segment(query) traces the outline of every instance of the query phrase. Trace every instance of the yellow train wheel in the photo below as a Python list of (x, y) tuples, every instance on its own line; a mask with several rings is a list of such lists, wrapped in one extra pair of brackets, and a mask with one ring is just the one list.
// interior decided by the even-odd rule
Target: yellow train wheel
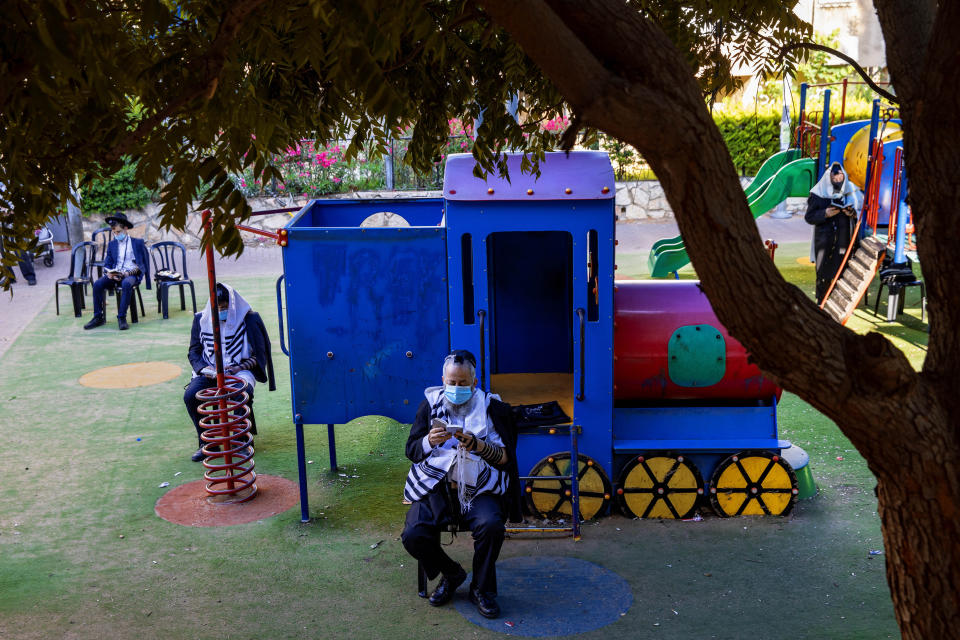
[(795, 473), (789, 464), (778, 455), (765, 451), (755, 452), (746, 452), (731, 456), (719, 464), (713, 474), (709, 493), (711, 505), (716, 513), (723, 517), (746, 515), (787, 515), (797, 499), (798, 485)]
[(704, 491), (703, 480), (696, 466), (681, 455), (677, 456), (636, 456), (627, 463), (621, 472), (616, 497), (617, 503), (624, 514), (631, 517), (677, 519), (685, 519), (693, 514)]
[[(551, 517), (570, 516), (572, 512), (572, 487), (570, 479), (525, 480), (525, 495), (528, 508), (533, 515), (540, 517)], [(605, 513), (611, 497), (611, 488), (609, 480), (600, 465), (590, 458), (581, 454), (579, 458), (578, 470), (579, 488), (579, 503), (581, 519), (588, 520), (599, 514)], [(569, 452), (555, 453), (539, 461), (528, 475), (533, 476), (569, 476), (571, 460)]]

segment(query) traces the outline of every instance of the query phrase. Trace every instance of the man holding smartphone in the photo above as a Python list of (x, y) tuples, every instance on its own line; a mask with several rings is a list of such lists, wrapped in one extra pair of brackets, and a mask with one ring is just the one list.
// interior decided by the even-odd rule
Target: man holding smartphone
[(810, 192), (805, 220), (808, 224), (815, 225), (813, 242), (816, 268), (816, 296), (818, 304), (822, 302), (830, 285), (840, 268), (851, 239), (862, 200), (858, 188), (849, 181), (846, 173), (840, 163), (835, 162)]
[(483, 617), (494, 618), (501, 612), (496, 600), (496, 563), (504, 537), (506, 515), (513, 522), (520, 522), (520, 485), (514, 452), (516, 445), (516, 427), (511, 407), (496, 396), (476, 387), (476, 358), (469, 351), (458, 350), (445, 357), (442, 369), (442, 386), (426, 388), (406, 445), (406, 455), (413, 463), (407, 477), (403, 495), (411, 504), (401, 538), (406, 550), (423, 565), (429, 579), (442, 578), (428, 600), (432, 606), (440, 606), (450, 601), (467, 576), (465, 570), (445, 553), (440, 544), (440, 532), (453, 523), (471, 531), (474, 539), (473, 574), (468, 595)]

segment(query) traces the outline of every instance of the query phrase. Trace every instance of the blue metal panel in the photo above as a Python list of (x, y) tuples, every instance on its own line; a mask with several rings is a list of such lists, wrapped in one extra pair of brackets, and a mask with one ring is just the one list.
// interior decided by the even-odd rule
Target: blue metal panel
[(540, 164), (541, 176), (522, 172), (523, 154), (511, 154), (506, 157), (510, 180), (502, 178), (493, 171), (485, 180), (477, 179), (473, 174), (476, 161), (471, 154), (454, 154), (448, 157), (445, 169), (443, 194), (447, 201), (473, 201), (486, 203), (505, 200), (524, 201), (569, 201), (598, 199), (609, 200), (615, 198), (615, 180), (608, 153), (599, 151), (578, 151), (573, 153), (559, 152), (546, 153)]
[(433, 227), (326, 229), (302, 228), (289, 226), (289, 245), (283, 250), (289, 335), (293, 410), (306, 424), (343, 423), (362, 415), (384, 415), (406, 423), (411, 423), (425, 387), (440, 380), (438, 364), (448, 351), (445, 246), (445, 229)]
[(411, 226), (432, 227), (440, 225), (443, 217), (443, 200), (439, 198), (409, 198), (405, 199), (367, 199), (361, 200), (337, 199), (313, 200), (301, 209), (285, 228), (289, 229), (324, 228), (357, 228), (370, 215), (382, 212), (391, 212), (403, 218)]
[[(614, 441), (660, 441), (662, 445), (654, 447), (645, 446), (640, 448), (654, 448), (680, 451), (692, 441), (752, 440), (768, 442), (763, 447), (776, 446), (777, 434), (776, 405), (758, 406), (678, 406), (667, 406), (618, 408), (614, 412)], [(729, 449), (734, 450), (738, 445), (732, 445)]]

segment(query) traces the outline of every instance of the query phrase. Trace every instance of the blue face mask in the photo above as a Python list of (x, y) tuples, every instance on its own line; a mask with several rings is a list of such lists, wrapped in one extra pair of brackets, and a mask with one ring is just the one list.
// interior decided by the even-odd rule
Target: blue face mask
[(228, 317), (228, 310), (220, 310), (219, 313), (219, 318), (221, 322), (226, 321)]
[(460, 405), (468, 401), (473, 396), (473, 387), (469, 386), (445, 385), (445, 389), (444, 394), (447, 400), (453, 404)]
[(126, 233), (117, 233), (115, 237), (116, 237), (117, 240), (122, 242), (126, 239), (127, 235)]

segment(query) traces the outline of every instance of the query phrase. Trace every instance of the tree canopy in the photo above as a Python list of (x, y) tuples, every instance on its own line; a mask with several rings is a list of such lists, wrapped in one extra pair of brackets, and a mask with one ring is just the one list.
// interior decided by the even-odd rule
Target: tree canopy
[[(7, 18), (0, 27), (3, 66), (0, 72), (0, 174), (6, 208), (16, 212), (8, 241), (24, 240), (70, 197), (70, 181), (88, 182), (118, 170), (124, 157), (137, 160), (138, 179), (151, 186), (164, 179), (162, 222), (181, 228), (193, 200), (214, 211), (215, 241), (221, 251), (234, 254), (243, 248), (232, 221), (250, 212), (228, 175), (252, 166), (263, 181), (272, 177), (268, 158), (304, 137), (324, 141), (351, 137), (347, 159), (367, 143), (384, 153), (389, 134), (412, 128), (409, 161), (418, 169), (428, 169), (445, 143), (452, 117), (468, 122), (483, 116), (473, 153), (485, 171), (495, 167), (504, 149), (527, 150), (534, 162), (557, 141), (536, 124), (570, 109), (570, 105), (513, 38), (492, 20), (479, 3), (469, 1), (283, 0), (103, 0), (96, 2), (35, 0), (11, 3)], [(634, 2), (637, 11), (658, 23), (676, 44), (707, 97), (737, 84), (730, 72), (732, 60), (747, 59), (769, 67), (780, 45), (808, 36), (810, 28), (779, 2), (746, 1), (725, 3), (699, 2)], [(513, 95), (523, 95), (519, 125), (502, 105)], [(567, 143), (578, 133), (591, 134), (574, 121)]]

